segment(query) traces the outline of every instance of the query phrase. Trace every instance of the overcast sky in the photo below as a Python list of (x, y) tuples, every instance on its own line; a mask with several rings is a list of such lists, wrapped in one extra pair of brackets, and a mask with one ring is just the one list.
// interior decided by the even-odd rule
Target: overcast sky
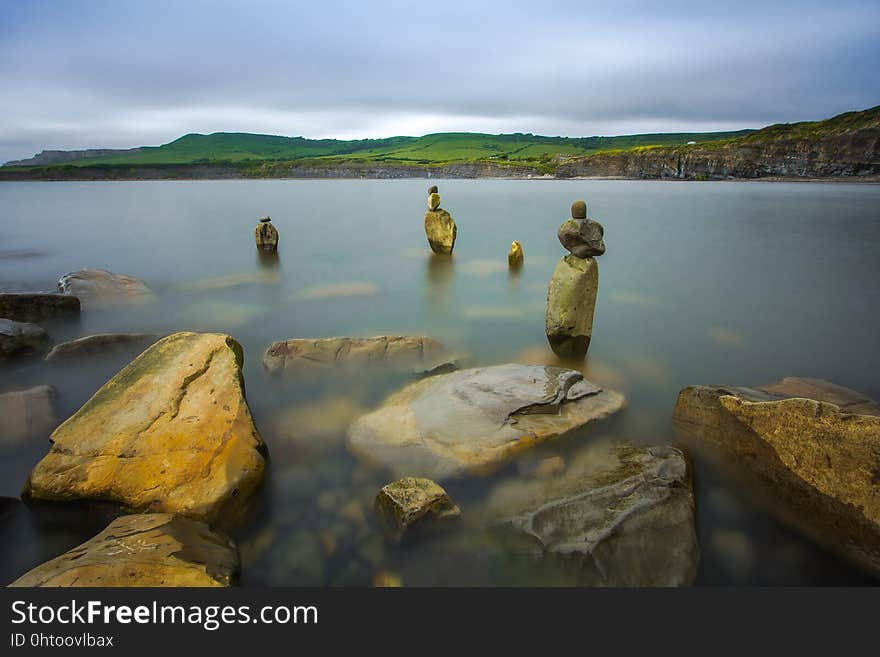
[(82, 1), (0, 0), (0, 161), (28, 156), (45, 148), (127, 147), (165, 143), (189, 132), (242, 131), (298, 136), (351, 138), (452, 131), (513, 132), (577, 136), (757, 127), (776, 122), (816, 119), (880, 104), (880, 2), (873, 0), (724, 2), (626, 1), (603, 2), (538, 0), (405, 2), (265, 1)]

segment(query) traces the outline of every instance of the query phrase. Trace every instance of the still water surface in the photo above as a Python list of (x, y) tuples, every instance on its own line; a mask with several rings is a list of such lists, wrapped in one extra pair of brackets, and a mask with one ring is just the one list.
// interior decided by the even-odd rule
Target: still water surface
[[(599, 258), (600, 286), (588, 371), (627, 394), (628, 408), (611, 421), (543, 450), (559, 454), (600, 436), (655, 444), (675, 440), (668, 421), (679, 388), (698, 383), (749, 385), (792, 375), (826, 378), (880, 399), (878, 320), (880, 316), (880, 185), (794, 183), (685, 183), (614, 181), (438, 181), (443, 202), (459, 226), (454, 258), (433, 258), (422, 233), (426, 181), (260, 181), (65, 183), (5, 183), (0, 186), (0, 291), (53, 290), (60, 274), (93, 266), (141, 278), (158, 294), (156, 304), (85, 311), (77, 323), (49, 327), (55, 341), (101, 332), (172, 332), (182, 330), (229, 332), (243, 344), (248, 402), (271, 453), (270, 476), (247, 526), (239, 530), (244, 584), (369, 584), (377, 572), (394, 571), (407, 584), (560, 584), (551, 574), (486, 552), (478, 519), (483, 499), (498, 482), (520, 475), (515, 463), (491, 479), (450, 482), (447, 488), (465, 512), (464, 528), (454, 537), (392, 549), (383, 546), (372, 518), (371, 499), (384, 479), (353, 462), (338, 433), (317, 450), (289, 441), (291, 418), (327, 415), (328, 422), (373, 406), (403, 381), (384, 378), (302, 386), (267, 377), (260, 363), (262, 352), (275, 339), (345, 335), (426, 334), (471, 355), (475, 364), (546, 360), (543, 316), (547, 282), (563, 251), (554, 234), (574, 198), (586, 198), (590, 216), (604, 223), (607, 254)], [(698, 458), (695, 464), (698, 530), (702, 553), (698, 584), (845, 584), (871, 581), (775, 522)], [(0, 580), (4, 583), (96, 533), (114, 511), (89, 509), (26, 509), (14, 504), (4, 519), (0, 539)], [(76, 368), (51, 368), (35, 358), (0, 369), (0, 393), (46, 382), (57, 388), (61, 418), (70, 415), (133, 355), (96, 359)], [(47, 442), (0, 448), (0, 496), (15, 497)], [(260, 262), (251, 235), (259, 215), (270, 214), (282, 237), (278, 262)], [(508, 272), (505, 253), (513, 239), (523, 243), (526, 267), (516, 276)]]

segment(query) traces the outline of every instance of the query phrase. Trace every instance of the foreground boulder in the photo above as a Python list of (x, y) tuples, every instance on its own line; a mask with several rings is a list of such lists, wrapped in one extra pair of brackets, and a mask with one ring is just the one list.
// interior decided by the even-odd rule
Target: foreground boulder
[(508, 550), (557, 569), (567, 569), (575, 584), (613, 586), (679, 586), (691, 584), (695, 578), (699, 555), (694, 519), (694, 503), (686, 459), (679, 450), (668, 446), (644, 447), (599, 443), (577, 451), (563, 474), (543, 480), (505, 482), (493, 489), (488, 505), (489, 524), (497, 527)]
[(96, 334), (75, 339), (55, 345), (45, 357), (45, 361), (55, 363), (71, 361), (81, 358), (101, 355), (122, 353), (144, 349), (156, 341), (158, 336), (151, 334)]
[(717, 386), (692, 386), (680, 391), (673, 415), (674, 425), (697, 447), (704, 448), (720, 467), (744, 483), (778, 518), (822, 544), (875, 573), (880, 573), (880, 406), (859, 393), (821, 380), (791, 378), (757, 389)]
[(177, 333), (155, 343), (109, 381), (78, 411), (52, 434), (52, 450), (35, 466), (25, 487), (25, 495), (35, 499), (60, 501), (95, 500), (115, 502), (131, 510), (178, 513), (201, 519), (232, 521), (261, 482), (264, 472), (264, 444), (253, 422), (244, 395), (241, 370), (243, 357), (240, 345), (231, 336), (219, 334)]
[(278, 374), (348, 366), (361, 367), (368, 365), (381, 365), (402, 368), (433, 369), (439, 366), (444, 359), (445, 350), (442, 344), (430, 338), (422, 336), (380, 336), (369, 338), (338, 337), (315, 339), (293, 339), (274, 342), (266, 351), (263, 357), (263, 365), (269, 372)]
[(21, 355), (37, 352), (45, 348), (48, 342), (48, 334), (40, 327), (31, 323), (21, 322), (0, 318), (0, 361)]
[(65, 295), (74, 295), (80, 298), (84, 305), (110, 305), (128, 303), (146, 303), (155, 299), (152, 292), (143, 281), (129, 276), (116, 274), (100, 269), (83, 269), (66, 274), (59, 279), (58, 286), (59, 290)]
[(189, 518), (167, 514), (139, 514), (117, 518), (98, 535), (60, 556), (34, 568), (9, 585), (15, 587), (217, 587), (228, 586), (236, 579), (239, 568), (238, 550), (231, 540), (211, 530), (207, 524)]
[(0, 293), (0, 317), (19, 322), (35, 322), (77, 316), (80, 312), (80, 301), (77, 297), (60, 294), (38, 293)]
[(24, 390), (0, 394), (0, 446), (16, 445), (31, 440), (48, 440), (50, 434), (59, 425), (54, 404), (55, 392), (53, 388), (47, 385), (41, 385)]
[(387, 467), (399, 476), (414, 475), (438, 479), (470, 473), (488, 473), (512, 456), (536, 444), (608, 416), (624, 407), (624, 397), (617, 392), (602, 390), (585, 380), (579, 372), (550, 366), (508, 364), (498, 366), (468, 369), (439, 375), (410, 384), (388, 398), (380, 409), (357, 420), (348, 431), (348, 443), (351, 450), (366, 461)]
[(387, 539), (394, 543), (399, 543), (407, 533), (439, 528), (451, 524), (460, 517), (460, 509), (451, 499), (444, 489), (430, 479), (405, 477), (383, 487), (377, 495), (375, 505)]
[(567, 255), (561, 259), (554, 270), (548, 289), (548, 294), (545, 319), (545, 329), (549, 344), (556, 355), (565, 360), (584, 359), (591, 341), (594, 313), (599, 284), (598, 265), (595, 259)]

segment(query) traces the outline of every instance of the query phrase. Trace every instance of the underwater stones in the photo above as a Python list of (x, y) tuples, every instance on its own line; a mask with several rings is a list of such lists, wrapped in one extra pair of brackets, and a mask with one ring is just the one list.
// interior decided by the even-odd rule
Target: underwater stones
[(48, 342), (48, 335), (41, 327), (31, 323), (21, 322), (0, 318), (0, 362), (7, 359), (17, 356), (40, 351), (45, 348)]
[(45, 362), (56, 363), (76, 360), (82, 358), (113, 353), (124, 353), (133, 350), (142, 350), (157, 340), (158, 336), (151, 334), (98, 334), (82, 337), (55, 345), (44, 358)]
[(560, 358), (568, 360), (580, 360), (585, 357), (591, 341), (593, 318), (598, 289), (598, 266), (593, 257), (605, 253), (604, 230), (598, 222), (586, 218), (586, 202), (576, 200), (571, 207), (572, 218), (565, 221), (556, 232), (561, 244), (571, 253), (563, 257), (556, 266), (549, 284), (545, 320), (546, 335), (552, 349)]
[(420, 476), (439, 479), (467, 474), (487, 474), (514, 455), (536, 444), (606, 417), (624, 407), (624, 397), (617, 392), (601, 390), (585, 380), (579, 372), (562, 368), (532, 365), (508, 364), (489, 367), (468, 369), (435, 376), (410, 384), (388, 397), (379, 409), (356, 420), (348, 430), (348, 446), (354, 454), (369, 463), (388, 468), (398, 476)]
[(567, 255), (561, 259), (554, 270), (548, 289), (545, 323), (545, 329), (549, 344), (556, 355), (563, 359), (581, 359), (585, 356), (591, 341), (594, 311), (598, 290), (598, 263), (592, 258), (582, 259), (572, 255)]
[(788, 378), (774, 384), (753, 389), (721, 386), (691, 386), (680, 391), (673, 415), (673, 423), (695, 448), (703, 450), (724, 472), (738, 480), (778, 519), (874, 573), (880, 573), (880, 485), (880, 406), (859, 393), (818, 379)]
[(239, 568), (238, 549), (230, 539), (212, 530), (204, 522), (169, 514), (137, 514), (117, 518), (98, 535), (58, 557), (40, 565), (21, 576), (9, 586), (16, 587), (223, 587), (231, 585), (237, 577)]
[(322, 457), (343, 449), (345, 432), (350, 423), (365, 413), (367, 409), (354, 399), (347, 397), (337, 397), (299, 404), (282, 410), (270, 422), (271, 435), (281, 444), (290, 446), (299, 457), (314, 458)]
[(570, 568), (574, 583), (582, 585), (629, 586), (679, 586), (692, 584), (700, 557), (694, 521), (694, 503), (687, 461), (680, 450), (667, 446), (645, 447), (602, 442), (574, 452), (564, 473), (550, 478), (528, 481), (514, 480), (501, 483), (491, 492), (487, 508), (488, 525), (495, 527), (508, 551), (561, 568)]
[(579, 219), (571, 218), (561, 224), (557, 232), (558, 239), (564, 248), (577, 257), (582, 258), (603, 255), (605, 251), (604, 236), (604, 229), (600, 223), (592, 219)]
[(427, 239), (434, 253), (441, 255), (452, 255), (457, 233), (457, 227), (450, 214), (445, 210), (440, 208), (440, 197), (436, 190), (436, 186), (432, 186), (433, 192), (429, 189), (428, 204), (428, 210), (425, 215), (424, 226)]
[(0, 317), (19, 322), (37, 322), (80, 315), (80, 301), (77, 297), (68, 295), (48, 293), (0, 293)]
[(402, 369), (411, 369), (423, 364), (430, 364), (432, 368), (437, 367), (445, 352), (443, 345), (433, 339), (422, 336), (379, 336), (370, 338), (338, 337), (314, 339), (293, 339), (274, 342), (264, 353), (263, 364), (267, 371), (277, 374), (302, 372), (343, 367), (361, 367), (365, 365), (378, 365)]
[(63, 275), (59, 280), (58, 287), (63, 294), (79, 297), (84, 305), (93, 306), (125, 304), (138, 304), (150, 302), (155, 300), (153, 293), (143, 281), (129, 276), (116, 274), (100, 269), (83, 269)]
[(519, 241), (513, 241), (508, 254), (508, 263), (509, 267), (517, 267), (522, 266), (524, 259), (524, 254), (522, 246)]
[(382, 524), (386, 539), (393, 543), (399, 543), (408, 532), (439, 528), (450, 524), (459, 518), (461, 512), (443, 488), (430, 479), (410, 477), (404, 477), (383, 487), (379, 492), (375, 501), (375, 508)]
[(277, 230), (271, 222), (271, 218), (267, 216), (263, 216), (260, 220), (254, 230), (255, 240), (258, 251), (273, 252), (277, 251), (279, 239), (279, 235)]
[(230, 336), (221, 334), (177, 333), (156, 342), (116, 375), (50, 436), (53, 444), (48, 454), (35, 466), (25, 486), (24, 495), (33, 499), (56, 501), (93, 500), (115, 502), (133, 511), (177, 513), (200, 519), (232, 523), (262, 480), (265, 471), (264, 444), (252, 420), (244, 394), (242, 375), (243, 354), (240, 345)]
[(47, 385), (40, 385), (28, 389), (0, 394), (0, 446), (19, 444), (29, 440), (48, 440), (50, 434), (58, 425), (54, 402), (55, 392), (53, 388)]

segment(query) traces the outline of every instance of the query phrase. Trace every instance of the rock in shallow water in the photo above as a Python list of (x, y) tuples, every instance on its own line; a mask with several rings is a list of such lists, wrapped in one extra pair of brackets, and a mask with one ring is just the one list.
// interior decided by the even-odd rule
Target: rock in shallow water
[(279, 235), (277, 230), (271, 222), (270, 217), (262, 217), (254, 230), (256, 245), (259, 251), (276, 252), (279, 240)]
[(506, 482), (493, 489), (488, 505), (488, 522), (497, 527), (511, 550), (542, 561), (555, 560), (576, 572), (573, 584), (613, 586), (678, 586), (691, 584), (696, 574), (699, 552), (694, 522), (694, 504), (686, 459), (679, 450), (668, 446), (645, 447), (599, 443), (580, 450), (573, 455), (564, 473), (549, 479), (526, 482), (519, 480)]
[(243, 357), (240, 345), (227, 334), (176, 333), (157, 342), (115, 376), (52, 434), (53, 447), (32, 471), (24, 491), (30, 498), (57, 501), (87, 500), (116, 502), (132, 510), (177, 513), (197, 518), (231, 523), (262, 480), (265, 467), (263, 441), (254, 425), (244, 395), (241, 370)]
[(0, 317), (19, 322), (36, 322), (79, 315), (80, 311), (80, 301), (77, 297), (61, 294), (39, 293), (0, 293)]
[(48, 342), (48, 335), (41, 327), (31, 323), (21, 322), (0, 318), (0, 361), (20, 355), (37, 352), (45, 348)]
[(430, 210), (425, 214), (424, 225), (426, 236), (434, 253), (441, 255), (451, 255), (453, 251), (455, 242), (457, 235), (457, 226), (451, 216), (446, 210), (438, 208), (434, 210)]
[(50, 434), (58, 425), (54, 402), (55, 392), (53, 388), (47, 385), (41, 385), (25, 390), (8, 392), (0, 395), (0, 445), (15, 445), (30, 440), (48, 440)]
[(423, 365), (437, 367), (445, 352), (443, 345), (433, 339), (422, 336), (380, 336), (369, 338), (338, 337), (315, 339), (293, 339), (275, 342), (267, 349), (263, 357), (263, 365), (271, 373), (289, 373), (347, 366), (381, 365), (402, 368), (413, 368)]
[(601, 390), (585, 380), (579, 372), (556, 367), (508, 364), (483, 368), (476, 368), (435, 376), (409, 385), (389, 397), (380, 409), (359, 419), (348, 430), (348, 443), (351, 450), (366, 461), (387, 467), (399, 476), (412, 475), (438, 479), (470, 473), (487, 473), (515, 454), (536, 444), (615, 413), (624, 406), (624, 398), (619, 393)]
[(434, 529), (449, 525), (460, 517), (460, 509), (451, 499), (443, 488), (430, 479), (409, 477), (404, 477), (383, 487), (377, 495), (375, 505), (387, 539), (392, 542), (399, 543), (407, 533), (415, 530)]
[(138, 351), (146, 348), (157, 340), (158, 336), (151, 334), (96, 334), (75, 339), (55, 345), (45, 357), (45, 361), (55, 363), (73, 361), (79, 358), (123, 352)]
[(680, 391), (673, 415), (674, 424), (697, 448), (704, 448), (725, 472), (738, 479), (780, 520), (874, 573), (880, 573), (880, 406), (856, 392), (821, 380), (791, 378), (757, 389), (717, 386), (692, 386)]
[(570, 254), (561, 259), (554, 270), (548, 289), (548, 294), (545, 319), (545, 330), (551, 348), (557, 356), (563, 359), (583, 359), (591, 342), (593, 321), (599, 281), (598, 264), (594, 258), (583, 259)]
[(15, 587), (208, 587), (229, 586), (237, 576), (239, 567), (238, 550), (230, 539), (213, 531), (203, 522), (169, 514), (139, 514), (117, 518), (102, 532), (88, 541), (58, 557), (32, 569), (9, 585)]
[(83, 304), (95, 306), (128, 303), (147, 303), (155, 300), (155, 296), (143, 281), (129, 276), (116, 274), (100, 269), (83, 269), (66, 274), (59, 279), (58, 286), (59, 290), (66, 295), (74, 295), (80, 298)]
[(524, 261), (524, 254), (522, 246), (519, 241), (513, 241), (508, 254), (508, 267), (520, 267)]

